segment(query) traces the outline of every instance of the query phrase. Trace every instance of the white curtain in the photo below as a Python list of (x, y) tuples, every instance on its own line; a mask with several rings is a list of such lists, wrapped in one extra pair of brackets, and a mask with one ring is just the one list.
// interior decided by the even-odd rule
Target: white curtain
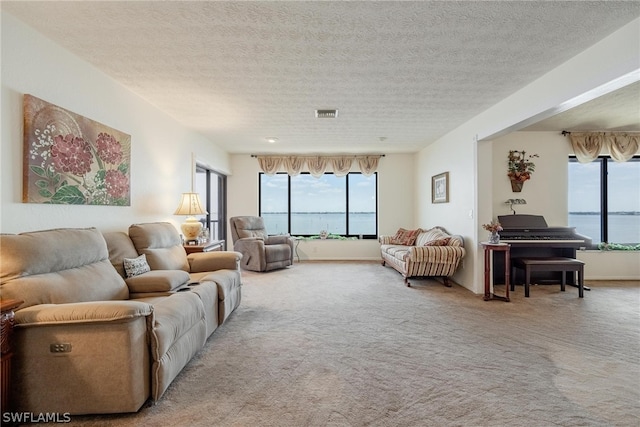
[(309, 157), (306, 159), (307, 167), (312, 176), (318, 178), (324, 174), (328, 161), (327, 157), (316, 156), (314, 157)]
[(365, 176), (369, 176), (373, 174), (377, 170), (379, 162), (381, 156), (377, 155), (375, 156), (362, 156), (358, 157), (358, 161), (360, 170)]
[(282, 163), (282, 157), (276, 156), (258, 156), (258, 162), (261, 169), (264, 172), (268, 175), (273, 175), (279, 170)]
[(569, 137), (575, 154), (579, 162), (586, 163), (593, 161), (601, 154), (603, 148), (607, 148), (612, 158), (618, 162), (625, 162), (638, 153), (640, 145), (640, 134), (635, 134), (620, 132), (604, 133), (606, 132), (587, 132), (583, 133), (569, 133)]
[(350, 157), (344, 156), (339, 156), (335, 157), (331, 157), (330, 159), (335, 176), (339, 177), (346, 176), (349, 172), (353, 163), (354, 158), (349, 156)]
[(361, 172), (366, 176), (371, 176), (377, 169), (382, 155), (364, 155), (360, 156), (352, 155), (328, 156), (299, 156), (295, 155), (275, 156), (261, 156), (256, 156), (261, 170), (270, 176), (283, 169), (291, 176), (297, 176), (303, 169), (305, 164), (311, 175), (317, 178), (323, 175), (330, 163), (335, 176), (344, 176), (348, 174), (353, 164), (356, 159)]
[(302, 157), (292, 156), (284, 158), (283, 162), (285, 170), (290, 176), (294, 176), (299, 175), (303, 168), (305, 164), (305, 159)]
[(640, 145), (640, 134), (614, 134), (609, 137), (609, 149), (611, 157), (618, 162), (623, 162), (627, 161), (639, 151)]

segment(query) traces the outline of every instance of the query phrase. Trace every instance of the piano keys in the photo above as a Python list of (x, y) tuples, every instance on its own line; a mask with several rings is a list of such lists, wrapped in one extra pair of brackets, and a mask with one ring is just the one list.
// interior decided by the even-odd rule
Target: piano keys
[[(512, 246), (510, 252), (511, 258), (528, 257), (564, 257), (576, 259), (576, 250), (590, 247), (592, 242), (590, 238), (577, 233), (574, 227), (549, 227), (543, 216), (539, 215), (515, 214), (511, 215), (498, 216), (498, 220), (504, 229), (500, 233), (500, 243), (508, 243)], [(546, 281), (557, 283), (562, 279), (559, 272), (536, 272), (536, 276), (532, 278), (532, 283), (542, 283)], [(504, 262), (496, 256), (493, 267), (494, 275), (494, 283), (504, 283), (504, 266)], [(522, 272), (517, 270), (518, 277), (510, 278), (517, 284), (523, 283), (524, 278)], [(567, 284), (575, 284), (575, 280), (569, 280)]]

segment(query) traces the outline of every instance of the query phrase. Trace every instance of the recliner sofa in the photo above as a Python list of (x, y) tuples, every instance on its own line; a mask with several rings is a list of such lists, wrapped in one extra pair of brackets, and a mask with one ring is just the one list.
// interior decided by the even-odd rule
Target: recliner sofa
[(252, 216), (238, 216), (230, 218), (231, 231), (234, 244), (234, 250), (243, 254), (243, 258), (241, 263), (241, 267), (246, 270), (262, 272), (283, 268), (293, 265), (294, 251), (294, 241), (288, 234), (280, 235), (268, 235), (265, 226), (263, 218)]
[[(87, 414), (137, 411), (147, 400), (157, 401), (182, 369), (203, 346), (206, 340), (240, 303), (241, 293), (240, 254), (235, 252), (217, 252), (186, 254), (176, 229), (170, 223), (132, 224), (128, 234), (123, 232), (102, 233), (95, 229), (59, 229), (0, 236), (0, 297), (25, 301), (16, 309), (13, 342), (12, 404), (19, 412)], [(126, 278), (123, 261), (141, 257), (147, 257), (150, 271)]]

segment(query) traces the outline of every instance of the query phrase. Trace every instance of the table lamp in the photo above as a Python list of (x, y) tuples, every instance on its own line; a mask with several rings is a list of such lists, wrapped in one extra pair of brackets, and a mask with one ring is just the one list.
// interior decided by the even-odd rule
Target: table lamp
[(193, 241), (197, 241), (203, 227), (202, 223), (195, 218), (195, 215), (203, 215), (208, 213), (203, 209), (201, 201), (198, 193), (190, 192), (188, 193), (183, 193), (181, 201), (174, 214), (177, 215), (186, 215), (187, 217), (184, 223), (181, 224), (181, 229), (185, 238), (185, 242)]

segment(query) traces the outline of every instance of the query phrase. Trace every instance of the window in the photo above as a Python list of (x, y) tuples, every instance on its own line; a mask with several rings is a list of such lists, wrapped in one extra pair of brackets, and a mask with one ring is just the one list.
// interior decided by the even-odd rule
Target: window
[(196, 165), (196, 180), (195, 182), (196, 190), (200, 195), (205, 206), (207, 213), (206, 217), (201, 220), (203, 224), (204, 228), (208, 228), (211, 240), (226, 240), (226, 176), (200, 165)]
[(267, 231), (271, 234), (289, 233), (298, 236), (309, 236), (318, 235), (323, 229), (329, 233), (344, 236), (358, 236), (364, 238), (377, 238), (377, 173), (367, 177), (360, 173), (350, 173), (343, 177), (338, 177), (331, 173), (326, 173), (316, 179), (307, 172), (293, 177), (283, 172), (270, 176), (260, 172), (259, 177), (260, 198), (259, 203), (259, 215), (264, 218)]
[(568, 210), (569, 214), (568, 221), (569, 226), (575, 227), (577, 232), (591, 238), (595, 247), (601, 242), (624, 244), (640, 244), (640, 156), (636, 156), (626, 162), (619, 163), (614, 161), (608, 156), (601, 156), (592, 162), (584, 164), (578, 163), (575, 157), (571, 155), (569, 159), (568, 178)]

